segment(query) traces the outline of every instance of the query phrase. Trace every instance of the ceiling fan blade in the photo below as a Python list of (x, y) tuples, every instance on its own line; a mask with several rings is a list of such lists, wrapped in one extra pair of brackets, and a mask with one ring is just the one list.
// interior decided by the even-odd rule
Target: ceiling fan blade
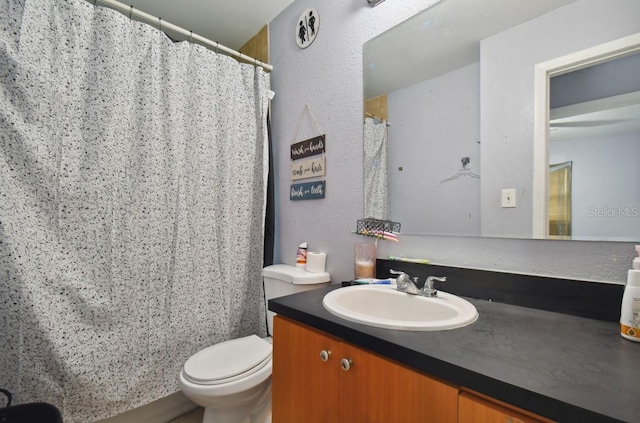
[(627, 119), (611, 119), (607, 120), (594, 120), (586, 121), (564, 122), (555, 122), (551, 121), (549, 125), (550, 127), (561, 128), (577, 128), (584, 127), (584, 128), (601, 126), (621, 123), (627, 121)]

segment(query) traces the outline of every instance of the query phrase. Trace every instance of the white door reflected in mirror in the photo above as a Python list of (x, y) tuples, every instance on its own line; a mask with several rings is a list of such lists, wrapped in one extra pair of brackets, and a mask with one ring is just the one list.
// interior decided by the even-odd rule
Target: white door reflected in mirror
[[(549, 165), (561, 164), (560, 158), (549, 158), (546, 144), (543, 151), (533, 140), (549, 132), (548, 105), (536, 94), (535, 85), (539, 81), (535, 66), (640, 33), (640, 1), (620, 0), (614, 4), (601, 0), (549, 0), (523, 3), (517, 9), (501, 0), (470, 2), (459, 0), (443, 0), (364, 45), (364, 96), (366, 100), (381, 95), (386, 98), (387, 120), (392, 123), (388, 128), (388, 164), (390, 219), (402, 222), (404, 234), (506, 237), (519, 238), (550, 238), (547, 184)], [(573, 161), (573, 178), (571, 234), (561, 239), (640, 241), (636, 228), (640, 227), (640, 217), (621, 219), (628, 225), (613, 231), (605, 220), (610, 220), (611, 209), (620, 210), (603, 192), (584, 209), (577, 201), (583, 174), (577, 160), (563, 158), (562, 162)], [(461, 156), (470, 158), (468, 170), (481, 178), (458, 178), (443, 184), (438, 183), (459, 171)], [(516, 188), (516, 208), (502, 208), (502, 191), (506, 188)], [(553, 133), (572, 125), (553, 116)], [(634, 212), (635, 200), (627, 196), (622, 209)], [(538, 162), (545, 160), (543, 183), (539, 183)], [(588, 60), (562, 72), (569, 72), (591, 64)], [(579, 222), (581, 217), (592, 226), (592, 231)], [(604, 158), (612, 149), (597, 154)], [(628, 185), (626, 176), (618, 185)]]

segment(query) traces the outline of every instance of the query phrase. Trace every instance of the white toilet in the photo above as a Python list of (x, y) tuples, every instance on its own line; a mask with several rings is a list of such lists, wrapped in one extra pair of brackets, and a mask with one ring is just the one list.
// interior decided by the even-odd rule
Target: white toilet
[[(181, 391), (195, 403), (205, 408), (203, 423), (271, 423), (271, 390), (272, 352), (271, 339), (274, 313), (268, 311), (267, 316), (269, 337), (263, 339), (255, 335), (227, 341), (208, 347), (198, 352), (188, 359), (180, 373), (179, 380)], [(265, 291), (265, 300), (321, 287), (330, 284), (330, 276), (327, 272), (313, 273), (289, 265), (280, 264), (265, 267), (262, 272)]]

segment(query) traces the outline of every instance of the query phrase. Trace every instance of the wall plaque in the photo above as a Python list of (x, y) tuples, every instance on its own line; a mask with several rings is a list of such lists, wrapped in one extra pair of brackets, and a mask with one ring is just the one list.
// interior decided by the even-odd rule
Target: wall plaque
[(290, 200), (302, 200), (321, 199), (325, 197), (325, 181), (318, 181), (314, 182), (309, 182), (303, 183), (291, 184), (290, 195)]
[(295, 143), (291, 145), (291, 160), (295, 160), (312, 156), (325, 153), (325, 147), (326, 143), (325, 136), (324, 134), (319, 136)]
[(325, 156), (321, 156), (316, 158), (305, 160), (292, 161), (290, 167), (290, 173), (292, 181), (309, 178), (324, 176), (325, 174)]
[(296, 23), (295, 32), (295, 37), (297, 45), (301, 48), (306, 48), (313, 43), (317, 35), (320, 24), (320, 18), (316, 8), (309, 8), (303, 12)]

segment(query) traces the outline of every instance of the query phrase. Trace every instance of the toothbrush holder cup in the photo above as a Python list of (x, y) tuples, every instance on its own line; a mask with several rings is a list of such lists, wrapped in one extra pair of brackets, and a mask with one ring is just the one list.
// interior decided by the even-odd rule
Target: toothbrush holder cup
[(355, 279), (364, 278), (375, 278), (376, 270), (376, 249), (375, 244), (356, 244), (354, 250), (355, 272)]

